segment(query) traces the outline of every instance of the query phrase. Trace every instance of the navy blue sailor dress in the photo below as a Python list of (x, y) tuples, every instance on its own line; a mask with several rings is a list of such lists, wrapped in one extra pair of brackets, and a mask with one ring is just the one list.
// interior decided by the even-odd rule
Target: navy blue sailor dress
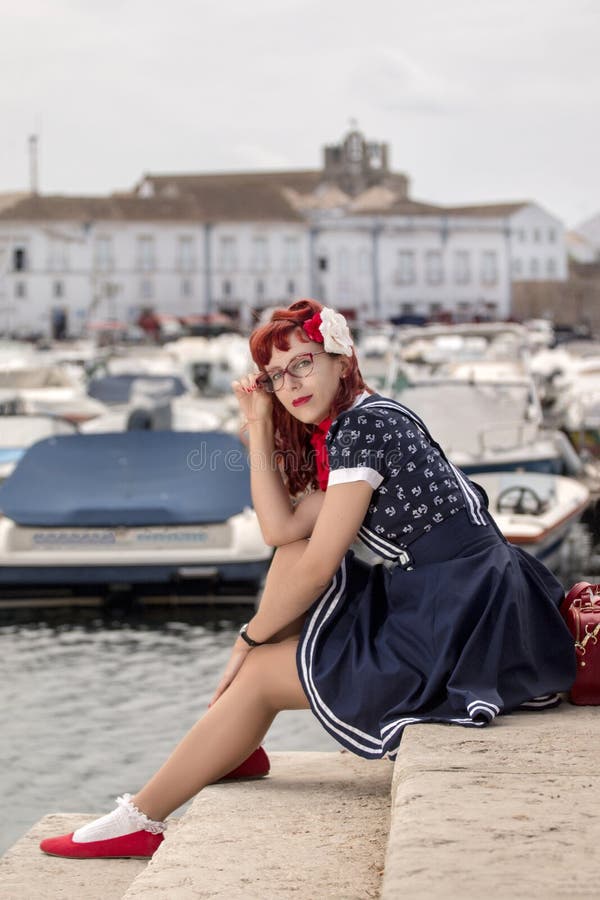
[(395, 757), (404, 728), (409, 724), (427, 722), (480, 726), (509, 711), (557, 705), (557, 693), (569, 689), (575, 677), (575, 659), (571, 637), (557, 609), (564, 595), (561, 585), (539, 561), (506, 541), (489, 516), (482, 493), (445, 456), (422, 422), (411, 410), (383, 396), (363, 394), (356, 404), (333, 421), (326, 439), (330, 465), (329, 485), (364, 479), (373, 486), (373, 497), (357, 537), (382, 561), (366, 562), (349, 549), (327, 589), (310, 608), (298, 645), (298, 672), (313, 711), (327, 731), (345, 748), (364, 758)]

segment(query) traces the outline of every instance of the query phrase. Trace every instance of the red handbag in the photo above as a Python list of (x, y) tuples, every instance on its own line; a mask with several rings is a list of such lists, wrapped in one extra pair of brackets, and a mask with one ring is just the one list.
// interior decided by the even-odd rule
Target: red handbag
[(574, 638), (577, 663), (577, 674), (569, 695), (571, 702), (578, 705), (600, 705), (600, 584), (591, 584), (587, 582), (579, 582), (571, 588), (561, 606), (561, 612), (570, 631)]

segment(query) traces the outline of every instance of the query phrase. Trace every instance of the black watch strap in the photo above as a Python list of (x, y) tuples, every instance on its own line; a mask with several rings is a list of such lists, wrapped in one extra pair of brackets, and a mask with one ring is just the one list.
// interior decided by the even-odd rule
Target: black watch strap
[(239, 633), (241, 638), (251, 647), (256, 647), (262, 645), (267, 642), (259, 642), (254, 640), (249, 636), (247, 632), (247, 628), (249, 623), (245, 623), (241, 628)]

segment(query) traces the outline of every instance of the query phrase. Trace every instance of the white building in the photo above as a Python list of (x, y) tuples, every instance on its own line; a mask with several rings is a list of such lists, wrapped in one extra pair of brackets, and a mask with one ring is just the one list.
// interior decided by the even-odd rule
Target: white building
[(583, 222), (573, 230), (567, 233), (566, 240), (568, 253), (571, 258), (578, 262), (586, 264), (597, 263), (600, 259), (600, 214), (597, 215)]
[(0, 332), (50, 331), (55, 310), (66, 312), (70, 334), (78, 334), (90, 320), (109, 317), (134, 322), (143, 308), (180, 315), (224, 311), (238, 316), (248, 326), (259, 310), (306, 294), (331, 304), (362, 320), (448, 312), (465, 316), (507, 317), (511, 310), (511, 286), (515, 280), (564, 280), (568, 276), (563, 223), (532, 202), (446, 207), (411, 200), (407, 176), (389, 171), (387, 145), (368, 142), (354, 130), (338, 145), (325, 148), (323, 170), (207, 175), (145, 175), (131, 193), (91, 198), (31, 194), (0, 206)]

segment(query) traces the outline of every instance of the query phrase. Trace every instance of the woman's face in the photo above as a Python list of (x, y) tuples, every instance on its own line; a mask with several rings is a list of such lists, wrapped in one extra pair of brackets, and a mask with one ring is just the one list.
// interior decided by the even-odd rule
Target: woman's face
[(275, 394), (276, 398), (292, 416), (306, 424), (316, 424), (323, 420), (329, 413), (341, 379), (346, 367), (345, 356), (323, 353), (323, 345), (313, 341), (305, 342), (300, 339), (296, 331), (290, 335), (289, 350), (284, 351), (273, 348), (272, 356), (265, 370), (270, 374), (277, 370), (285, 369), (295, 358), (303, 354), (312, 353), (314, 357), (312, 371), (302, 377), (295, 377), (286, 372), (282, 385)]

